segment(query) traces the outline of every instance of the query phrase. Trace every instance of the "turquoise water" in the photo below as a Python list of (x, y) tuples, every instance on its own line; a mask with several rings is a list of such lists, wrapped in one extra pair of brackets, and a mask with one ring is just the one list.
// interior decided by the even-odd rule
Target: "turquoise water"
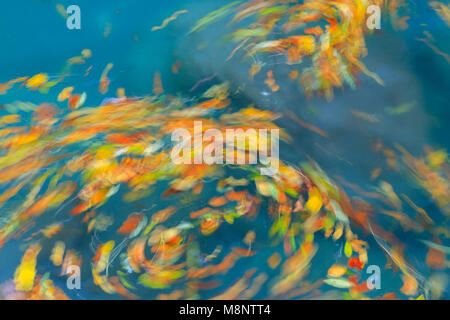
[[(360, 76), (361, 85), (354, 89), (337, 90), (331, 103), (322, 98), (308, 99), (291, 81), (280, 79), (280, 92), (267, 95), (263, 77), (251, 83), (247, 81), (249, 62), (235, 57), (227, 62), (226, 58), (235, 46), (227, 44), (220, 46), (217, 39), (232, 29), (219, 22), (199, 33), (187, 35), (194, 22), (228, 2), (203, 0), (187, 1), (120, 0), (112, 1), (75, 1), (81, 9), (81, 30), (67, 30), (64, 18), (54, 9), (57, 2), (68, 7), (73, 1), (20, 0), (3, 4), (0, 15), (0, 84), (21, 76), (30, 76), (43, 72), (53, 77), (59, 76), (67, 59), (79, 55), (82, 49), (89, 48), (93, 54), (89, 61), (47, 94), (15, 88), (0, 96), (0, 104), (5, 105), (17, 100), (38, 103), (56, 100), (61, 89), (72, 84), (78, 92), (87, 92), (87, 106), (99, 106), (105, 97), (115, 96), (116, 88), (125, 88), (127, 96), (142, 97), (152, 92), (154, 72), (160, 72), (165, 91), (191, 98), (198, 96), (211, 85), (227, 81), (236, 89), (245, 81), (246, 86), (232, 102), (232, 111), (252, 103), (272, 111), (289, 110), (328, 133), (327, 139), (303, 128), (287, 117), (278, 120), (277, 124), (289, 132), (295, 142), (291, 145), (281, 144), (280, 159), (295, 164), (313, 157), (330, 178), (342, 177), (365, 190), (371, 190), (370, 172), (384, 161), (384, 155), (371, 153), (371, 146), (378, 138), (391, 148), (397, 143), (416, 156), (423, 154), (424, 145), (449, 150), (449, 133), (450, 66), (448, 61), (416, 38), (423, 38), (423, 31), (431, 32), (440, 51), (450, 53), (449, 28), (429, 7), (425, 1), (416, 1), (412, 3), (408, 30), (395, 32), (383, 15), (381, 31), (366, 37), (369, 54), (363, 62), (386, 82), (384, 87), (365, 75)], [(154, 207), (155, 212), (170, 205), (171, 201), (152, 197), (139, 201), (139, 205), (122, 202), (119, 196), (106, 202), (100, 211), (114, 217), (114, 225), (93, 240), (81, 231), (78, 220), (69, 216), (70, 204), (55, 215), (55, 209), (43, 215), (27, 235), (54, 221), (67, 221), (67, 231), (59, 237), (70, 247), (81, 253), (83, 261), (81, 290), (63, 290), (72, 299), (118, 299), (119, 295), (108, 295), (92, 282), (89, 263), (92, 256), (90, 244), (104, 242), (114, 236), (126, 216), (142, 207)], [(269, 281), (254, 298), (268, 297), (269, 283), (280, 271), (268, 268), (266, 260), (283, 246), (271, 247), (269, 239), (255, 243), (256, 256), (238, 262), (232, 271), (221, 277), (223, 285), (209, 291), (205, 298), (220, 294), (253, 266), (266, 273)], [(240, 243), (248, 230), (253, 229), (257, 234), (266, 232), (272, 222), (263, 212), (268, 210), (262, 205), (257, 220), (221, 226), (213, 236), (215, 241), (199, 240), (203, 252), (212, 252), (217, 244), (221, 244), (224, 252)], [(448, 228), (448, 220), (425, 191), (416, 186), (399, 172), (387, 171), (382, 173), (383, 180), (390, 181), (398, 194), (405, 193), (438, 224)], [(428, 248), (416, 239), (430, 239), (429, 235), (413, 236), (381, 218), (380, 223), (407, 245), (407, 256), (418, 272), (427, 277), (432, 273), (423, 261)], [(330, 265), (342, 258), (342, 244), (317, 238), (320, 253), (314, 257), (308, 279), (311, 283), (322, 277)], [(12, 278), (26, 247), (21, 239), (13, 239), (4, 245), (0, 252), (0, 284)], [(401, 286), (400, 275), (382, 271), (382, 292), (370, 292), (368, 296), (381, 296)], [(40, 274), (50, 272), (54, 284), (64, 289), (66, 281), (48, 259), (40, 258), (37, 268)], [(383, 267), (388, 261), (371, 235), (364, 235), (363, 239), (369, 242), (371, 263)], [(115, 64), (109, 75), (111, 81), (109, 93), (105, 96), (98, 92), (99, 80), (103, 69), (110, 62)], [(147, 300), (183, 287), (182, 283), (161, 291), (140, 287), (133, 293)], [(413, 110), (400, 116), (389, 116), (384, 109), (413, 102)], [(177, 10), (189, 10), (161, 30), (151, 32), (151, 27), (159, 25)], [(267, 68), (286, 75), (288, 70), (274, 57), (267, 61)], [(356, 109), (376, 116), (381, 121), (373, 123), (359, 119), (351, 113)], [(179, 75), (170, 71), (176, 60), (184, 61)], [(198, 81), (213, 75), (214, 79), (191, 90)], [(54, 240), (49, 240), (43, 251), (47, 256)], [(87, 66), (92, 66), (88, 77), (82, 76)], [(110, 25), (110, 34), (104, 37), (105, 27)], [(441, 298), (449, 299), (448, 287)], [(349, 195), (358, 196), (353, 190), (346, 189)], [(449, 245), (448, 239), (441, 238), (443, 245)], [(120, 269), (118, 261), (111, 270)], [(199, 51), (198, 47), (205, 44), (206, 48)], [(448, 268), (440, 271), (448, 275)]]

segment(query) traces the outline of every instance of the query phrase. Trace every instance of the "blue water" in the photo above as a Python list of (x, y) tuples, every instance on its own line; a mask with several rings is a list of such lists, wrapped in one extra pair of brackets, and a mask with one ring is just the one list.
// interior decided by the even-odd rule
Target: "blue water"
[[(248, 62), (237, 59), (225, 62), (232, 46), (218, 46), (216, 36), (225, 34), (227, 27), (219, 23), (198, 34), (186, 35), (195, 21), (228, 2), (221, 0), (181, 0), (161, 1), (147, 0), (71, 1), (17, 0), (3, 3), (0, 12), (0, 83), (25, 75), (29, 76), (42, 72), (55, 76), (59, 75), (67, 58), (79, 55), (82, 49), (88, 48), (94, 53), (78, 74), (64, 79), (64, 86), (74, 85), (77, 92), (87, 92), (87, 106), (98, 106), (105, 97), (98, 92), (98, 80), (107, 63), (112, 62), (110, 93), (121, 87), (125, 88), (128, 96), (142, 96), (151, 93), (154, 73), (161, 72), (165, 91), (186, 96), (195, 96), (198, 92), (189, 92), (196, 82), (217, 73), (212, 83), (228, 80), (236, 86), (248, 73)], [(450, 29), (429, 7), (425, 1), (417, 1), (412, 4), (408, 30), (395, 32), (386, 20), (382, 20), (382, 32), (367, 37), (369, 56), (363, 60), (369, 68), (386, 81), (383, 88), (366, 76), (360, 76), (361, 86), (353, 91), (349, 88), (337, 92), (332, 102), (317, 98), (308, 100), (292, 83), (280, 81), (280, 92), (267, 97), (262, 94), (264, 85), (262, 80), (249, 84), (234, 105), (254, 103), (272, 110), (287, 108), (329, 133), (329, 139), (324, 139), (286, 119), (281, 119), (279, 124), (288, 130), (295, 142), (292, 146), (282, 146), (279, 157), (297, 164), (311, 155), (330, 177), (341, 176), (367, 190), (371, 187), (370, 171), (383, 161), (383, 156), (369, 156), (370, 143), (380, 137), (389, 147), (398, 142), (414, 154), (421, 154), (425, 145), (450, 150), (448, 128), (450, 117), (450, 64), (417, 39), (423, 37), (422, 31), (430, 32), (441, 51), (450, 53)], [(406, 193), (434, 219), (444, 225), (443, 217), (428, 195), (423, 190), (416, 188), (399, 174), (386, 172), (382, 177), (395, 186), (397, 193)], [(0, 283), (11, 278), (24, 252), (20, 241), (11, 240), (0, 251)], [(260, 267), (270, 278), (277, 273), (267, 268), (266, 260), (273, 252), (268, 243), (259, 243), (255, 249), (261, 253), (254, 258), (238, 262), (232, 272), (225, 276), (225, 280), (234, 281), (251, 266)], [(231, 226), (222, 226), (214, 236), (225, 248), (235, 246), (255, 222), (245, 222)], [(12, 89), (5, 95), (0, 95), (0, 104), (7, 104), (17, 100), (34, 102), (55, 101), (60, 89), (51, 90), (47, 95), (29, 91)], [(323, 265), (324, 269), (311, 269), (309, 277), (317, 280), (334, 260), (340, 245), (318, 239), (321, 255), (316, 255), (313, 266)], [(394, 230), (397, 236), (408, 245), (409, 257), (419, 270), (428, 273), (423, 258), (426, 248), (399, 228)], [(67, 30), (65, 21), (54, 8), (58, 2), (64, 6), (76, 4), (81, 8), (81, 30)], [(72, 298), (84, 299), (99, 298), (121, 298), (105, 294), (92, 283), (86, 262), (87, 279), (83, 279), (81, 291), (65, 293)], [(125, 216), (136, 209), (117, 200), (107, 202), (101, 211), (109, 214)], [(416, 103), (411, 113), (396, 117), (387, 117), (383, 109), (411, 101)], [(77, 222), (73, 220), (74, 232), (64, 240), (80, 252), (89, 252), (89, 243), (77, 236)], [(375, 124), (367, 123), (356, 119), (351, 115), (351, 108), (377, 115), (382, 122)], [(165, 29), (151, 32), (152, 27), (160, 24), (174, 12), (183, 9), (190, 11), (170, 23)], [(387, 273), (383, 280), (383, 292), (389, 292), (401, 284), (400, 277)], [(380, 249), (371, 251), (370, 259), (383, 266), (387, 262)], [(68, 218), (66, 209), (55, 218), (52, 213), (39, 221), (43, 224)], [(171, 73), (171, 65), (177, 60), (182, 60), (184, 65), (180, 76)], [(261, 230), (270, 226), (270, 220), (260, 213), (257, 224)], [(137, 293), (144, 298), (154, 298), (154, 293), (146, 288)], [(38, 264), (42, 271), (53, 270), (50, 261)], [(215, 249), (206, 241), (201, 247), (208, 253)], [(84, 69), (92, 65), (88, 81), (82, 75)], [(223, 292), (225, 286), (210, 291), (211, 296)], [(52, 277), (56, 284), (63, 288), (65, 280)], [(108, 23), (112, 28), (108, 37), (102, 36)], [(116, 230), (122, 220), (116, 218), (111, 230)], [(207, 43), (207, 48), (199, 53), (197, 46)], [(264, 288), (255, 298), (265, 297), (267, 293)], [(101, 240), (107, 241), (109, 233), (101, 234)], [(198, 86), (201, 93), (209, 84)], [(157, 207), (164, 208), (168, 203), (160, 202)], [(371, 238), (370, 245), (376, 248), (376, 244)], [(448, 299), (450, 294), (447, 290), (444, 298)]]

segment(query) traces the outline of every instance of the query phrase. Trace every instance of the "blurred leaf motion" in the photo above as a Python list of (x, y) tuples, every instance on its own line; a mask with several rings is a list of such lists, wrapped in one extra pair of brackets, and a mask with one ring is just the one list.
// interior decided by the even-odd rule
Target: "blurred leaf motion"
[[(125, 87), (116, 86), (111, 79), (123, 67), (110, 62), (90, 63), (95, 52), (85, 48), (80, 55), (67, 59), (61, 74), (39, 73), (18, 77), (0, 84), (0, 96), (8, 98), (12, 92), (46, 94), (55, 91), (55, 98), (45, 102), (10, 101), (0, 109), (0, 250), (11, 247), (22, 252), (12, 273), (1, 272), (0, 297), (6, 299), (77, 299), (65, 285), (69, 265), (81, 267), (82, 284), (93, 283), (95, 297), (170, 299), (334, 298), (339, 299), (447, 299), (448, 274), (450, 195), (448, 154), (445, 148), (423, 145), (421, 155), (398, 144), (389, 145), (378, 139), (372, 146), (371, 156), (382, 159), (368, 172), (372, 185), (358, 185), (352, 181), (351, 166), (345, 176), (331, 176), (312, 157), (294, 160), (282, 152), (278, 172), (272, 176), (261, 175), (258, 164), (175, 164), (171, 157), (173, 150), (169, 139), (175, 130), (182, 128), (191, 133), (192, 158), (211, 145), (208, 141), (195, 142), (194, 122), (202, 122), (202, 134), (211, 128), (224, 135), (230, 129), (280, 129), (281, 145), (290, 150), (302, 149), (302, 140), (292, 138), (292, 128), (282, 126), (283, 120), (292, 119), (301, 130), (307, 129), (322, 139), (331, 137), (325, 129), (307, 122), (285, 106), (286, 112), (243, 103), (240, 94), (247, 79), (223, 82), (215, 75), (201, 80), (188, 92), (172, 95), (164, 85), (165, 73), (156, 71), (147, 96), (132, 96)], [(251, 61), (248, 72), (250, 81), (262, 76), (265, 91), (276, 93), (286, 82), (298, 82), (307, 97), (319, 96), (331, 101), (337, 88), (365, 86), (357, 77), (362, 73), (384, 86), (383, 79), (364, 65), (363, 60), (370, 53), (365, 42), (374, 32), (366, 27), (368, 0), (308, 0), (304, 1), (252, 0), (230, 2), (194, 23), (186, 37), (191, 37), (213, 26), (232, 31), (221, 40), (237, 44), (226, 60), (241, 58)], [(351, 108), (352, 120), (375, 126), (389, 118), (396, 119), (418, 108), (419, 101), (412, 101), (386, 106), (382, 115)], [(407, 30), (408, 0), (372, 0), (370, 4), (379, 6), (391, 20), (393, 30)], [(399, 281), (383, 286), (381, 290), (371, 290), (367, 285), (367, 267), (374, 264), (374, 256), (384, 256), (383, 273)], [(101, 103), (79, 84), (90, 75), (91, 66), (102, 72), (95, 81), (97, 94), (117, 93), (116, 97), (106, 96)], [(437, 1), (431, 1), (428, 6), (449, 25), (449, 7)], [(193, 14), (191, 10), (179, 10), (151, 30), (161, 32), (182, 14), (186, 16)], [(234, 159), (246, 160), (253, 153), (248, 142), (233, 151)], [(264, 57), (274, 54), (283, 57), (283, 63), (267, 68)], [(173, 76), (181, 76), (185, 63), (177, 59), (171, 66)], [(270, 138), (250, 136), (261, 148)], [(430, 202), (425, 205), (416, 199), (418, 193), (429, 196)], [(413, 259), (410, 255), (411, 244), (422, 249)], [(277, 70), (288, 67), (288, 79), (282, 79)], [(65, 17), (64, 6), (57, 4), (57, 12)], [(231, 239), (223, 240), (226, 232)]]

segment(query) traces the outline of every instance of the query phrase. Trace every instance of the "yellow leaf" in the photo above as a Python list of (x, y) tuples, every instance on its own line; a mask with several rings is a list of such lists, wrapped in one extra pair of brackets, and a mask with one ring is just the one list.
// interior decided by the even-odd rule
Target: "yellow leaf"
[(437, 150), (439, 151), (434, 151), (429, 153), (426, 158), (429, 165), (433, 168), (439, 168), (443, 163), (447, 161), (447, 154), (445, 150)]
[(35, 274), (36, 276), (36, 259), (42, 247), (38, 244), (34, 244), (29, 247), (26, 251), (22, 259), (21, 263), (15, 272), (14, 281), (16, 286), (16, 290), (21, 291), (29, 291), (33, 289)]
[(346, 272), (347, 271), (347, 267), (340, 265), (334, 265), (330, 267), (328, 271), (327, 276), (330, 277), (338, 278), (343, 276)]
[(48, 75), (44, 73), (40, 73), (32, 77), (26, 81), (26, 86), (29, 88), (34, 88), (38, 87), (42, 85), (48, 81)]
[(336, 225), (334, 234), (333, 235), (333, 240), (336, 241), (342, 237), (344, 229), (344, 224), (343, 226), (342, 222), (338, 222)]
[(347, 257), (350, 257), (351, 256), (353, 251), (350, 242), (347, 241), (345, 244), (344, 248), (344, 252)]
[(321, 208), (323, 204), (323, 200), (320, 192), (318, 188), (317, 187), (313, 187), (309, 192), (309, 196), (308, 200), (305, 205), (305, 208), (313, 214), (316, 214)]

